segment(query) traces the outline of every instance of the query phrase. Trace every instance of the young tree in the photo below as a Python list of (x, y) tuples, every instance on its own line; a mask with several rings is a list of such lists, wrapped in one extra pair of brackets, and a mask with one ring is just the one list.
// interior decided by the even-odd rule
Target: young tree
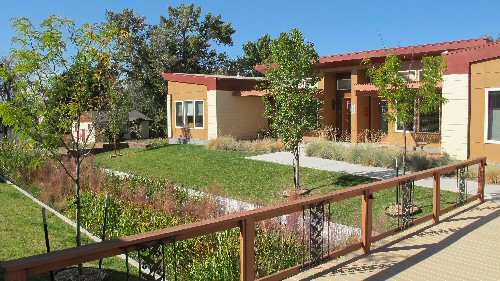
[[(403, 157), (403, 175), (406, 171), (406, 156), (407, 146), (406, 133), (410, 124), (416, 124), (417, 113), (426, 114), (439, 111), (441, 106), (447, 100), (438, 94), (436, 89), (438, 82), (442, 81), (442, 72), (446, 69), (446, 64), (443, 58), (439, 57), (431, 57), (425, 56), (422, 58), (423, 70), (420, 79), (420, 88), (415, 88), (411, 86), (411, 81), (407, 81), (399, 72), (402, 66), (402, 62), (396, 54), (388, 54), (384, 64), (379, 67), (372, 66), (367, 73), (377, 88), (380, 96), (387, 100), (390, 110), (384, 114), (384, 119), (390, 123), (394, 123), (399, 122), (403, 127), (404, 148)], [(369, 64), (369, 61), (364, 62)]]
[(301, 32), (297, 29), (292, 29), (291, 33), (282, 33), (271, 45), (271, 59), (274, 65), (266, 64), (266, 87), (269, 94), (264, 97), (265, 115), (272, 120), (271, 129), (283, 142), (286, 149), (292, 153), (294, 158), (294, 185), (297, 192), (300, 188), (299, 159), (299, 145), (305, 133), (319, 127), (319, 113), (321, 102), (316, 96), (318, 91), (316, 85), (320, 78), (316, 67), (319, 62), (319, 58), (312, 43), (305, 43)]
[[(15, 62), (13, 66), (17, 78), (14, 84), (16, 92), (12, 100), (0, 104), (0, 115), (6, 124), (11, 126), (20, 138), (36, 144), (60, 163), (75, 185), (76, 225), (76, 245), (81, 246), (81, 221), (80, 180), (81, 164), (93, 146), (89, 142), (90, 132), (84, 138), (80, 133), (80, 121), (82, 116), (90, 111), (99, 112), (109, 89), (109, 84), (112, 80), (110, 56), (108, 46), (113, 37), (114, 31), (107, 26), (86, 24), (77, 28), (73, 21), (62, 17), (50, 16), (37, 27), (27, 18), (15, 18), (11, 24), (17, 34), (12, 40), (11, 60)], [(76, 137), (71, 134), (72, 142), (66, 143), (63, 137), (72, 131), (73, 126), (76, 131)], [(60, 151), (62, 145), (69, 161), (65, 161)]]

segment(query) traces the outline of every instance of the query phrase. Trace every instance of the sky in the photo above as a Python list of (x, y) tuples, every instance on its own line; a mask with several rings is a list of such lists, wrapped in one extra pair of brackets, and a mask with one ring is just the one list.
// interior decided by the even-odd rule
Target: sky
[(14, 34), (10, 27), (10, 20), (15, 17), (28, 17), (37, 24), (50, 15), (60, 15), (71, 18), (78, 24), (99, 22), (105, 20), (105, 10), (120, 11), (126, 8), (132, 9), (139, 14), (145, 16), (150, 24), (158, 24), (160, 15), (167, 16), (167, 6), (193, 3), (201, 7), (203, 13), (221, 14), (223, 20), (231, 23), (236, 32), (233, 36), (234, 46), (217, 48), (221, 51), (226, 51), (231, 58), (242, 55), (242, 45), (249, 41), (254, 41), (268, 32), (273, 38), (283, 32), (288, 32), (293, 28), (299, 28), (303, 33), (307, 41), (314, 43), (316, 50), (320, 56), (367, 50), (469, 39), (488, 35), (496, 38), (500, 33), (499, 0), (457, 0), (453, 1), (401, 0), (360, 0), (356, 1), (346, 0), (315, 1), (285, 0), (266, 1), (262, 0), (242, 1), (237, 0), (173, 1), (147, 0), (140, 1), (124, 0), (37, 0), (30, 1), (15, 0), (1, 0), (0, 11), (0, 56), (8, 55), (10, 47), (10, 39)]

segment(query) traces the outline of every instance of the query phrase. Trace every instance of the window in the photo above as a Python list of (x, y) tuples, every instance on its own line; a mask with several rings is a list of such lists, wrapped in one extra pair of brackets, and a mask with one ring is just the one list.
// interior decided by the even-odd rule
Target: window
[(193, 101), (184, 101), (184, 105), (185, 123), (185, 127), (192, 128), (194, 123), (194, 108)]
[(404, 71), (398, 71), (399, 75), (406, 81), (408, 82), (412, 82), (417, 81), (417, 71), (415, 70), (406, 70)]
[(419, 124), (418, 132), (429, 133), (439, 133), (440, 131), (440, 114), (439, 109), (438, 111), (427, 114), (419, 114), (418, 118)]
[(344, 79), (337, 79), (337, 90), (351, 90), (351, 79), (346, 78)]
[(203, 128), (204, 126), (204, 102), (202, 101), (195, 101), (195, 108), (194, 127), (197, 128)]
[(486, 89), (486, 110), (485, 123), (487, 129), (485, 133), (485, 142), (500, 142), (500, 89)]
[[(409, 132), (413, 132), (414, 128), (414, 121), (413, 121), (410, 123), (406, 124), (406, 130)], [(403, 123), (398, 121), (397, 120), (396, 131), (401, 131), (402, 133), (403, 129)]]
[(388, 111), (388, 107), (387, 102), (380, 102), (379, 107), (379, 125), (380, 131), (384, 132), (386, 135), (388, 132), (388, 123), (385, 119), (384, 121), (384, 114)]
[(176, 113), (176, 119), (175, 126), (178, 127), (184, 127), (184, 106), (182, 101), (177, 101), (176, 103), (175, 101)]
[(176, 110), (175, 115), (176, 120), (175, 125), (178, 128), (204, 128), (204, 103), (201, 99), (197, 101), (176, 101), (175, 106)]

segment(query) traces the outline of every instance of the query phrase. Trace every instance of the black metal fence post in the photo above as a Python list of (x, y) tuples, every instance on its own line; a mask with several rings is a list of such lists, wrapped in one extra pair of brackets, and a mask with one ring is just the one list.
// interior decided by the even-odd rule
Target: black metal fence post
[[(51, 252), (50, 245), (48, 229), (48, 225), (46, 215), (46, 210), (43, 206), (42, 209), (43, 227), (44, 228), (45, 242), (47, 253), (49, 253)], [(53, 281), (54, 281), (54, 275), (53, 271), (50, 271), (50, 280)]]

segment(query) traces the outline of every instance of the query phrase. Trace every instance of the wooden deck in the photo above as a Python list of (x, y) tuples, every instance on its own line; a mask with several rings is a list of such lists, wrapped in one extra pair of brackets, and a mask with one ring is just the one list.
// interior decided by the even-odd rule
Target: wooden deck
[(429, 223), (421, 225), (402, 233), (380, 241), (372, 245), (372, 252), (368, 255), (364, 255), (359, 252), (319, 265), (289, 279), (290, 280), (385, 280), (389, 279), (398, 280), (500, 280), (500, 202), (489, 201), (482, 204), (469, 205), (443, 216), (441, 222), (436, 225)]

